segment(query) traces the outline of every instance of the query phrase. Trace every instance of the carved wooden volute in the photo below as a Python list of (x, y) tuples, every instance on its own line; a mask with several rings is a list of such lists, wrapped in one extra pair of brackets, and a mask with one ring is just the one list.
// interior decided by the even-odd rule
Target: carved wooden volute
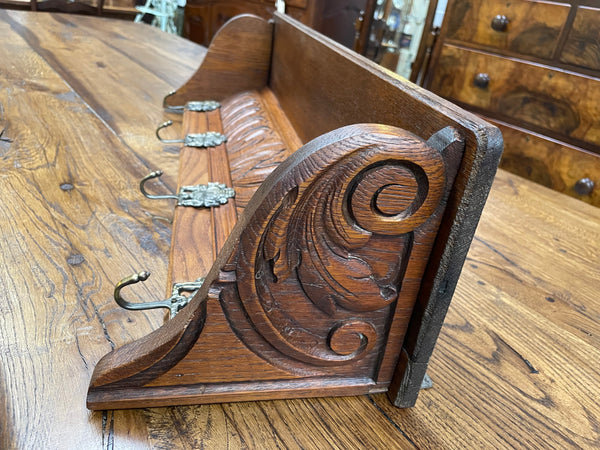
[[(416, 293), (412, 285), (413, 279), (420, 278), (424, 265), (421, 261), (429, 252), (448, 192), (447, 185), (452, 182), (457, 168), (457, 158), (432, 147), (421, 139), (401, 129), (378, 125), (356, 125), (343, 128), (313, 141), (298, 151), (265, 181), (244, 213), (232, 235), (239, 235), (239, 242), (225, 270), (235, 270), (236, 285), (224, 285), (222, 305), (237, 334), (250, 349), (279, 367), (294, 373), (326, 374), (343, 366), (348, 375), (374, 376), (396, 311), (412, 307)], [(407, 289), (403, 289), (403, 279), (409, 277)], [(452, 133), (451, 143), (459, 139)]]

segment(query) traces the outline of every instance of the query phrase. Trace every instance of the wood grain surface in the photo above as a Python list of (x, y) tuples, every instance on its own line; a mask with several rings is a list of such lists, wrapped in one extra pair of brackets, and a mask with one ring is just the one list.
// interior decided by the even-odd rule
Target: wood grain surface
[[(460, 103), (476, 111), (483, 111), (509, 123), (518, 123), (542, 134), (557, 138), (597, 153), (600, 152), (600, 134), (596, 125), (599, 112), (600, 85), (596, 78), (554, 69), (520, 60), (505, 58), (444, 43), (441, 51), (439, 66), (434, 76), (431, 89), (444, 97)], [(474, 80), (478, 74), (487, 74), (489, 78), (489, 86), (481, 88), (475, 85)]]
[(569, 33), (563, 49), (560, 56), (562, 62), (594, 70), (600, 70), (600, 42), (597, 37), (600, 33), (600, 9), (582, 6), (578, 6), (572, 28)]
[[(452, 13), (448, 28), (448, 39), (473, 44), (503, 52), (534, 56), (545, 59), (551, 59), (555, 53), (564, 24), (569, 13), (570, 5), (544, 1), (516, 0), (509, 2), (501, 0), (454, 0), (450, 5)], [(505, 16), (507, 20), (506, 28), (502, 31), (492, 28), (492, 20), (499, 15)]]
[(156, 167), (165, 170), (165, 189), (174, 190), (178, 173), (179, 146), (163, 145), (154, 138), (154, 128), (168, 117), (161, 109), (163, 95), (189, 78), (202, 58), (203, 48), (140, 24), (57, 14), (0, 11), (1, 61), (0, 82), (0, 186), (0, 313), (0, 448), (123, 449), (170, 448), (596, 448), (600, 445), (598, 372), (600, 324), (600, 210), (502, 171), (498, 173), (429, 369), (435, 387), (422, 392), (414, 409), (395, 410), (384, 395), (91, 412), (85, 408), (85, 394), (93, 367), (106, 352), (147, 334), (162, 323), (162, 312), (148, 313), (122, 311), (111, 299), (115, 281), (146, 266), (154, 275), (138, 289), (129, 291), (132, 301), (163, 300), (171, 232), (164, 222), (152, 218), (171, 214), (164, 204), (146, 199), (138, 192), (138, 180)]
[[(574, 197), (596, 206), (600, 206), (600, 158), (596, 155), (516, 127), (493, 121), (502, 130), (505, 146), (501, 163), (502, 168), (516, 174), (558, 191)], [(587, 178), (593, 182), (594, 186), (590, 193), (586, 194), (578, 193), (575, 189), (577, 182)]]

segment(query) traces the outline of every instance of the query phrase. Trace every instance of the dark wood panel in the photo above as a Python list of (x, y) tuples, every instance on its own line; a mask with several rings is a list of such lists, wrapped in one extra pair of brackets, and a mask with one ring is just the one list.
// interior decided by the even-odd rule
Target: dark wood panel
[[(524, 177), (555, 190), (580, 199), (596, 206), (600, 206), (600, 156), (536, 134), (501, 123), (494, 122), (502, 131), (505, 143), (505, 148), (501, 163), (501, 167), (511, 172)], [(585, 189), (590, 180), (593, 184), (588, 194), (581, 194)], [(577, 183), (581, 184), (576, 188)]]
[[(449, 5), (449, 15), (447, 27), (447, 38), (490, 47), (498, 51), (507, 50), (521, 54), (535, 56), (546, 59), (551, 59), (557, 46), (562, 29), (570, 10), (570, 6), (538, 1), (516, 0), (509, 2), (501, 0), (456, 0)], [(503, 16), (507, 19), (505, 27), (493, 22), (497, 16)]]
[(318, 18), (315, 28), (322, 32), (322, 33), (349, 48), (353, 48), (356, 36), (356, 31), (355, 24), (357, 20), (361, 15), (361, 11), (364, 11), (366, 6), (366, 0), (330, 0), (325, 2), (321, 17)]
[(187, 39), (200, 44), (206, 47), (209, 45), (213, 35), (211, 31), (210, 12), (210, 6), (205, 6), (188, 3), (185, 7), (184, 17), (183, 34)]
[(267, 19), (271, 18), (272, 10), (264, 5), (247, 2), (214, 2), (210, 8), (210, 22), (211, 36), (214, 36), (221, 27), (228, 21), (234, 17), (243, 14), (252, 14)]
[[(594, 151), (600, 151), (600, 124), (598, 120), (598, 98), (600, 98), (600, 84), (597, 79), (534, 64), (450, 45), (444, 45), (435, 72), (431, 87), (433, 91), (449, 99), (477, 108), (510, 123), (526, 124), (550, 135), (564, 136), (564, 140), (569, 140)], [(476, 81), (484, 75), (488, 81)]]
[[(355, 23), (361, 12), (365, 8), (366, 0), (294, 0), (286, 2), (286, 14), (341, 43), (347, 47), (352, 48), (355, 40)], [(240, 14), (253, 14), (266, 19), (271, 18), (275, 10), (274, 1), (258, 0), (189, 0), (185, 7), (184, 34), (189, 40), (208, 46), (215, 33), (231, 18)]]
[(584, 7), (578, 7), (576, 15), (573, 24), (560, 56), (562, 62), (598, 71), (600, 70), (600, 9)]

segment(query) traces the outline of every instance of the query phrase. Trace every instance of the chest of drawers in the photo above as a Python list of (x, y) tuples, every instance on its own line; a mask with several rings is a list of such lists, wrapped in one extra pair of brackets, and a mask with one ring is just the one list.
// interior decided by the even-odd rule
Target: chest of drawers
[(425, 86), (436, 93), (482, 116), (499, 126), (504, 135), (505, 149), (501, 166), (510, 171), (600, 207), (600, 6), (597, 0), (577, 0), (550, 2), (523, 0), (504, 1), (496, 0), (450, 0), (438, 43), (435, 48)]

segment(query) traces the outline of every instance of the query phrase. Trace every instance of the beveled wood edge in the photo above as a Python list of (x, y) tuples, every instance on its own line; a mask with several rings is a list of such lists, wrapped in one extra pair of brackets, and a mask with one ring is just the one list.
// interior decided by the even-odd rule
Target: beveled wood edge
[(134, 383), (143, 384), (155, 378), (166, 371), (187, 354), (188, 349), (195, 343), (203, 328), (206, 315), (206, 306), (207, 302), (218, 298), (218, 293), (210, 292), (208, 287), (211, 283), (205, 283), (195, 297), (196, 301), (193, 306), (185, 308), (178, 314), (160, 327), (149, 334), (114, 350), (103, 356), (96, 365), (92, 374), (88, 391), (88, 398), (93, 395), (96, 390), (111, 386), (117, 388), (131, 384), (131, 379), (135, 379)]
[[(97, 390), (88, 396), (87, 407), (92, 410), (122, 409), (171, 406), (176, 403), (178, 405), (190, 405), (268, 400), (279, 400), (293, 398), (309, 398), (350, 396), (381, 393), (387, 391), (388, 383), (377, 383), (369, 378), (347, 378), (343, 379), (323, 378), (312, 378), (296, 380), (276, 380), (271, 382), (212, 384), (164, 387), (154, 389), (150, 395), (148, 388), (140, 388), (118, 389), (113, 391)], [(156, 392), (160, 392), (160, 397), (156, 396)], [(242, 397), (239, 392), (245, 392)]]
[(413, 311), (398, 364), (388, 391), (388, 396), (395, 406), (405, 408), (415, 405), (432, 354), (440, 332), (468, 252), (494, 179), (503, 150), (503, 142), (500, 130), (489, 123), (488, 126), (476, 130), (477, 144), (473, 160), (463, 158), (463, 163), (456, 181), (426, 270), (418, 300)]
[(247, 90), (259, 90), (267, 85), (270, 67), (273, 33), (273, 27), (272, 23), (260, 17), (248, 14), (244, 14), (232, 18), (216, 33), (201, 64), (192, 77), (175, 91), (168, 94), (165, 98), (163, 106), (168, 109), (185, 105), (188, 101), (203, 100), (215, 100), (219, 101), (239, 92)]

